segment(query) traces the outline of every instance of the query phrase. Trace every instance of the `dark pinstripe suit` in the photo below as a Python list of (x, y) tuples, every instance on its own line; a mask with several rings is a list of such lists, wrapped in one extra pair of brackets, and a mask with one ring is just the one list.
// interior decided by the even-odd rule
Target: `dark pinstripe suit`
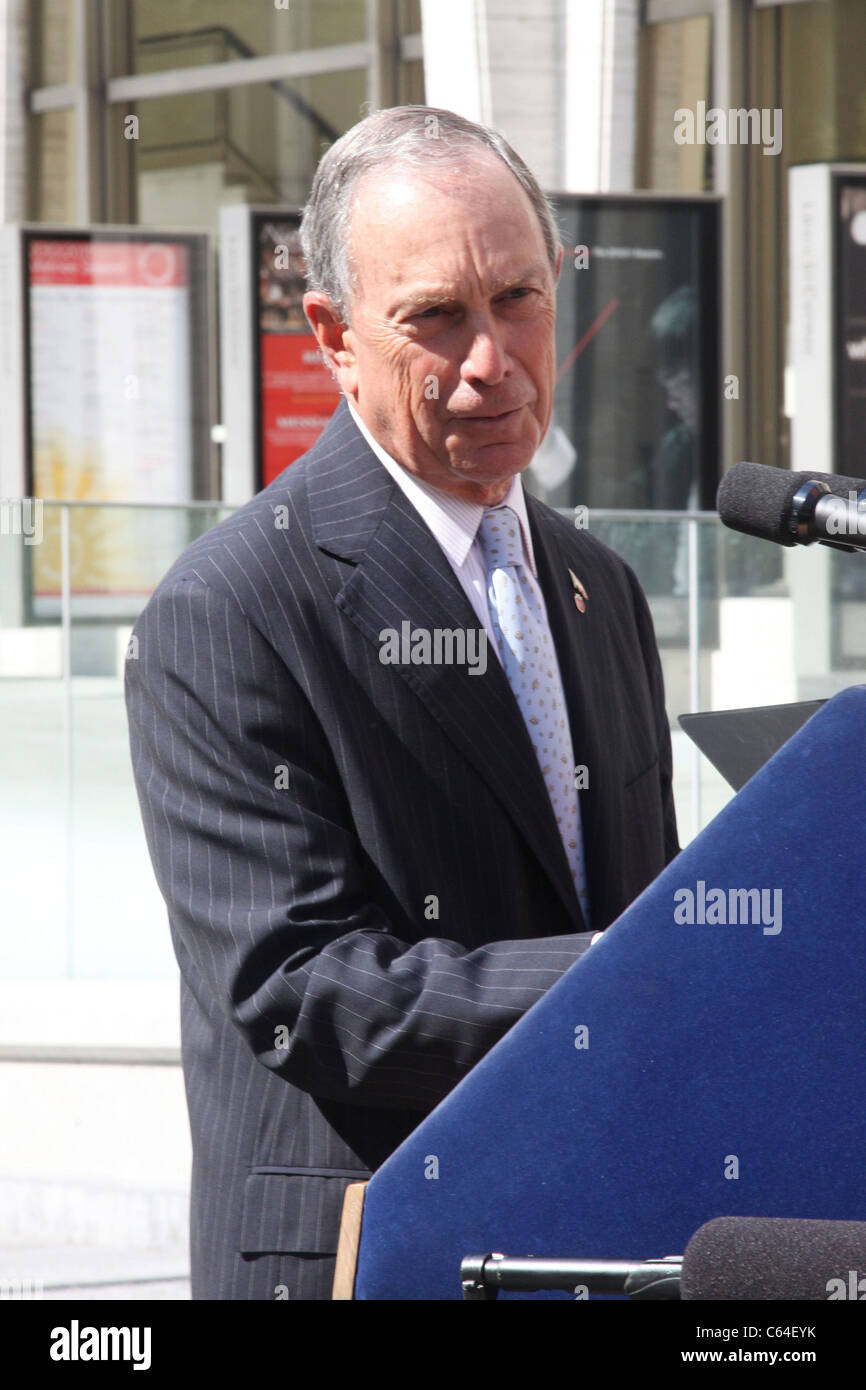
[[(236, 514), (192, 544), (164, 579), (138, 621), (139, 659), (127, 661), (127, 694), (134, 768), (150, 852), (166, 903), (182, 978), (183, 1057), (194, 1150), (191, 1228), (194, 1298), (271, 1299), (282, 1284), (292, 1297), (326, 1296), (344, 1188), (374, 1168), (589, 944), (552, 809), (517, 703), (493, 654), (482, 676), (462, 666), (384, 666), (379, 658), (381, 629), (477, 627), (477, 619), (435, 539), (361, 437), (343, 402), (315, 448)], [(669, 741), (658, 656), (645, 600), (630, 570), (598, 541), (528, 497), (533, 544), (566, 694), (576, 760), (589, 768), (589, 790), (580, 794), (594, 929), (611, 922), (677, 851)], [(575, 610), (569, 565), (589, 590), (587, 613)]]

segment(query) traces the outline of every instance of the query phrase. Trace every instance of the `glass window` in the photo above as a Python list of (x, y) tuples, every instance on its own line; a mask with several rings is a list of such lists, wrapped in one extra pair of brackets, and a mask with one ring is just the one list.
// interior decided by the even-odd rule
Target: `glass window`
[[(645, 25), (641, 32), (636, 168), (636, 186), (667, 192), (713, 191), (715, 154), (724, 154), (727, 165), (729, 263), (725, 289), (732, 327), (725, 370), (738, 374), (741, 404), (729, 417), (733, 455), (784, 466), (789, 464), (789, 425), (783, 407), (788, 271), (787, 181), (790, 165), (814, 161), (866, 159), (866, 105), (863, 98), (863, 53), (866, 49), (866, 7), (861, 0), (806, 0), (802, 3), (750, 9), (746, 23), (732, 31), (733, 69), (741, 83), (730, 94), (712, 92), (712, 20), (708, 17)], [(708, 143), (677, 144), (673, 139), (674, 111), (686, 107), (698, 116), (698, 101), (706, 113), (714, 104), (772, 114), (772, 141), (779, 146), (769, 158), (762, 126), (761, 141), (719, 151)]]
[[(366, 70), (360, 69), (285, 82), (241, 85), (235, 88), (139, 101), (134, 108), (139, 122), (138, 139), (125, 142), (131, 155), (135, 213), (133, 219), (144, 225), (217, 229), (219, 207), (230, 202), (300, 204), (306, 200), (316, 166), (325, 148), (363, 116), (367, 94)], [(131, 113), (121, 106), (112, 108), (109, 120), (120, 126)], [(116, 164), (117, 178), (125, 176), (124, 166)]]
[(424, 65), (422, 60), (410, 60), (399, 65), (398, 78), (398, 88), (396, 104), (401, 105), (425, 105)]
[(790, 463), (789, 423), (783, 412), (782, 389), (789, 284), (787, 195), (789, 166), (814, 161), (856, 161), (866, 159), (866, 106), (863, 95), (863, 54), (866, 49), (866, 9), (859, 0), (835, 0), (830, 4), (815, 1), (753, 12), (750, 18), (748, 87), (749, 105), (782, 111), (781, 150), (777, 157), (765, 158), (757, 147), (747, 149), (749, 237), (748, 287), (743, 306), (750, 354), (749, 379), (755, 400), (745, 456), (784, 466)]
[(118, 72), (142, 73), (291, 52), (364, 41), (366, 37), (366, 0), (285, 0), (284, 5), (271, 0), (240, 4), (235, 0), (132, 0), (130, 30), (124, 53), (117, 56)]
[(636, 187), (671, 192), (703, 192), (712, 190), (712, 146), (696, 143), (678, 144), (674, 138), (675, 112), (683, 107), (696, 111), (698, 100), (710, 105), (712, 19), (708, 17), (696, 17), (679, 22), (659, 24), (642, 28), (640, 37), (639, 64), (638, 127), (636, 134)]
[(70, 0), (31, 0), (32, 5), (31, 16), (33, 51), (33, 82), (36, 87), (65, 84), (74, 81), (76, 58), (76, 38), (74, 8)]
[(65, 223), (75, 222), (77, 217), (76, 198), (76, 131), (75, 112), (71, 109), (41, 113), (31, 117), (31, 158), (29, 182), (30, 217), (38, 221)]
[(399, 0), (398, 7), (398, 18), (399, 32), (403, 35), (422, 32), (421, 5), (420, 0)]

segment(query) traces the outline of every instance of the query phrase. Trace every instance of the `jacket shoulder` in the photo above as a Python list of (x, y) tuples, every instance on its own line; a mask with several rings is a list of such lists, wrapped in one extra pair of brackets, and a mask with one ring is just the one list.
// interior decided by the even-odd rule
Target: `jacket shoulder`
[(548, 536), (554, 537), (560, 547), (578, 563), (590, 567), (610, 581), (617, 581), (633, 591), (643, 592), (634, 572), (626, 561), (614, 550), (585, 527), (576, 526), (569, 516), (564, 515), (527, 492), (527, 507), (530, 515)]
[(151, 601), (163, 598), (179, 585), (198, 582), (230, 593), (238, 599), (249, 586), (264, 582), (268, 572), (283, 576), (291, 565), (288, 552), (301, 557), (314, 550), (309, 505), (309, 482), (346, 447), (345, 415), (339, 410), (313, 447), (280, 473), (269, 485), (191, 542), (173, 563), (156, 588)]

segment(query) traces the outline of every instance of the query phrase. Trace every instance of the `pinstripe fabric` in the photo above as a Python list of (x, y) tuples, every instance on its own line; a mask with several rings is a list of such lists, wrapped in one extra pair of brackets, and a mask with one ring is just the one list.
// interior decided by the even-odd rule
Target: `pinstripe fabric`
[[(180, 966), (183, 1063), (193, 1142), (191, 1245), (193, 1297), (263, 1300), (294, 1278), (294, 1297), (321, 1296), (323, 1262), (294, 1258), (334, 1253), (343, 1193), (348, 1182), (367, 1175), (589, 945), (553, 812), (517, 703), (497, 660), (480, 676), (460, 666), (382, 665), (378, 635), (384, 628), (476, 626), (475, 614), (431, 533), (362, 439), (343, 402), (315, 448), (241, 510), (191, 545), (158, 587), (136, 626), (139, 659), (127, 661), (127, 697), (133, 765), (147, 838)], [(538, 573), (560, 662), (576, 760), (589, 766), (589, 789), (581, 794), (594, 927), (609, 924), (676, 851), (669, 740), (657, 652), (645, 599), (627, 567), (601, 544), (528, 497)], [(574, 609), (569, 565), (591, 595), (585, 616)], [(300, 1264), (320, 1270), (304, 1283)]]

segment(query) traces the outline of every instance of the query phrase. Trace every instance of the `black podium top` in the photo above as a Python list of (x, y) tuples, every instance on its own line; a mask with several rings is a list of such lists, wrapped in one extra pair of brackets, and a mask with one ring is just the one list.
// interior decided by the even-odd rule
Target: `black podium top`
[(826, 701), (815, 700), (805, 702), (721, 711), (704, 712), (680, 715), (679, 722), (682, 728), (736, 792), (777, 752)]

